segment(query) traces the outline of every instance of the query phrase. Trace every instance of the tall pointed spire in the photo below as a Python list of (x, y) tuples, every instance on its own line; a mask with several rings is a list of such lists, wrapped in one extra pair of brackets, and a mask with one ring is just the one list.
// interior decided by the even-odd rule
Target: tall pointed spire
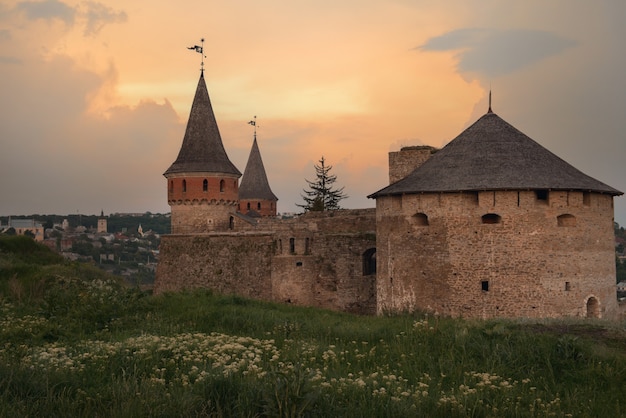
[(177, 158), (164, 174), (199, 172), (214, 172), (230, 174), (241, 176), (240, 172), (229, 159), (224, 148), (214, 113), (211, 104), (203, 73), (201, 72), (182, 145)]
[(258, 145), (256, 134), (256, 116), (254, 120), (248, 123), (255, 127), (253, 143), (241, 183), (239, 189), (239, 196), (240, 204), (252, 206), (244, 208), (257, 211), (260, 210), (262, 215), (275, 215), (276, 211), (275, 203), (279, 200), (272, 191), (270, 187)]

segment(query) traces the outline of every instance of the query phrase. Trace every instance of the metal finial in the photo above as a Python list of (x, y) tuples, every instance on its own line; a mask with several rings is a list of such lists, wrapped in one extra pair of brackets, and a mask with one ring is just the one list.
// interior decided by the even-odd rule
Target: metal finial
[(488, 113), (493, 113), (492, 110), (491, 104), (492, 102), (492, 93), (490, 88), (489, 95), (489, 105), (487, 114)]
[(189, 47), (187, 47), (187, 49), (192, 50), (201, 54), (201, 73), (203, 73), (204, 69), (204, 58), (206, 58), (206, 57), (203, 52), (203, 50), (204, 38), (201, 39), (201, 44), (200, 46), (196, 45)]
[(253, 120), (252, 120), (247, 123), (253, 126), (254, 126), (254, 140), (256, 140), (257, 129), (257, 125), (256, 120), (257, 116), (255, 115)]

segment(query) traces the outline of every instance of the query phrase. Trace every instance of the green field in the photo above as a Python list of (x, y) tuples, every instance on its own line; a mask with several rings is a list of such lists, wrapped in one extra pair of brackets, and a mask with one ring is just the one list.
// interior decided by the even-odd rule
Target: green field
[(626, 416), (626, 324), (587, 320), (499, 320), (483, 321), (440, 318), (419, 314), (384, 317), (366, 317), (253, 301), (233, 296), (218, 296), (205, 291), (155, 296), (124, 286), (117, 279), (87, 265), (63, 262), (55, 255), (24, 237), (0, 238), (0, 417), (245, 417), (249, 416), (372, 417), (615, 417)]

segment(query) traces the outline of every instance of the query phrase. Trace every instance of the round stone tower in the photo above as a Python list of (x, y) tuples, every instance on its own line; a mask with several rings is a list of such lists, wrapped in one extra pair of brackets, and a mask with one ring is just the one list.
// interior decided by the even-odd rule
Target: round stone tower
[(232, 227), (232, 214), (237, 210), (238, 200), (238, 180), (242, 175), (229, 159), (223, 145), (202, 71), (201, 72), (182, 145), (177, 158), (164, 174), (167, 180), (168, 203), (171, 208), (171, 234), (190, 233), (200, 233), (227, 230)]
[(402, 179), (369, 196), (376, 199), (377, 237), (377, 309), (379, 313), (421, 310), (452, 316), (487, 318), (492, 317), (560, 317), (571, 316), (616, 318), (617, 312), (613, 223), (613, 198), (623, 193), (584, 174), (547, 150), (490, 111)]

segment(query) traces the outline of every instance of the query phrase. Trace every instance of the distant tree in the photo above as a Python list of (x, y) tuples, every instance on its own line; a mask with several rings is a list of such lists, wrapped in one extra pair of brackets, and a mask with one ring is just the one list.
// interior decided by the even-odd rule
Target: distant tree
[(26, 236), (27, 236), (34, 239), (35, 238), (35, 234), (30, 230), (25, 230), (23, 235)]
[(16, 230), (12, 227), (11, 227), (4, 231), (4, 232), (6, 235), (13, 236), (17, 235), (17, 234)]
[(333, 186), (337, 178), (335, 175), (329, 174), (333, 167), (330, 165), (326, 165), (323, 155), (317, 164), (314, 166), (316, 173), (316, 181), (305, 180), (309, 186), (309, 190), (303, 190), (304, 195), (301, 195), (305, 203), (297, 206), (302, 207), (305, 211), (323, 211), (340, 209), (339, 202), (348, 197), (343, 191), (344, 188), (334, 189)]

